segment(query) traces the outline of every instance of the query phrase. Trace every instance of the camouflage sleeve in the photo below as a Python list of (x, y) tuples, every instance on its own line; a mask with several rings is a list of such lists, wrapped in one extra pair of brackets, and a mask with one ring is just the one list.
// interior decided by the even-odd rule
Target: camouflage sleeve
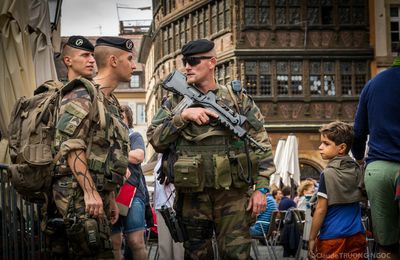
[(275, 171), (275, 166), (273, 162), (272, 146), (269, 139), (268, 135), (264, 127), (264, 118), (260, 110), (252, 99), (248, 96), (244, 96), (243, 103), (244, 101), (244, 113), (247, 119), (245, 126), (248, 131), (249, 135), (254, 139), (262, 146), (266, 148), (266, 151), (262, 151), (261, 149), (256, 149), (255, 151), (259, 160), (259, 174), (256, 180), (256, 188), (264, 188), (269, 187), (269, 178)]
[(179, 113), (175, 114), (172, 113), (173, 107), (178, 103), (177, 97), (171, 95), (162, 105), (155, 115), (147, 131), (147, 138), (152, 145), (156, 152), (162, 153), (166, 151), (171, 143), (175, 142), (180, 135), (181, 130), (187, 126), (188, 122), (184, 121)]
[(88, 115), (92, 104), (90, 96), (86, 88), (80, 87), (71, 91), (64, 96), (61, 102), (60, 110), (58, 120), (56, 127), (56, 145), (58, 144), (63, 155), (67, 155), (70, 151), (79, 149), (86, 150), (86, 141), (90, 127), (90, 122)]

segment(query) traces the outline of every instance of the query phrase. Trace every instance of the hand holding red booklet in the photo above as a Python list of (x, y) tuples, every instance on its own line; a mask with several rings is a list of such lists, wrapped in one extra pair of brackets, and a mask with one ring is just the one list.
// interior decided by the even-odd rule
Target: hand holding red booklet
[(131, 206), (132, 201), (136, 191), (136, 187), (126, 182), (121, 187), (118, 195), (116, 198), (117, 205), (122, 216), (126, 216), (128, 215), (128, 211)]

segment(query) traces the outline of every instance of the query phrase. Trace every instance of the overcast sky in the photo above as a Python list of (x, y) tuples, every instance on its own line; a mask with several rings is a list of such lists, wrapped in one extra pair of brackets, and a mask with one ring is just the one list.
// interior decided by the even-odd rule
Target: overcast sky
[(144, 10), (144, 11), (132, 9), (118, 8), (118, 14), (116, 5), (118, 1), (120, 5), (138, 8), (151, 6), (151, 0), (67, 0), (62, 2), (61, 31), (61, 36), (81, 35), (88, 36), (96, 36), (100, 35), (107, 36), (115, 36), (119, 34), (118, 15), (119, 15), (120, 20), (131, 20), (152, 19), (152, 10)]

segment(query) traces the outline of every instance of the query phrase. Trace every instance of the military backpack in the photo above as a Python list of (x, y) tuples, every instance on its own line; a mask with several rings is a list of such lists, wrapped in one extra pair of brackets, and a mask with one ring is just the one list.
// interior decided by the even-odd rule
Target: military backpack
[[(12, 185), (22, 198), (28, 201), (37, 203), (44, 202), (45, 198), (51, 191), (52, 179), (54, 175), (54, 166), (61, 156), (60, 152), (56, 153), (54, 148), (55, 126), (57, 122), (58, 110), (62, 97), (63, 89), (68, 88), (72, 88), (78, 84), (86, 87), (92, 98), (93, 102), (93, 106), (97, 109), (98, 105), (97, 96), (97, 89), (90, 81), (84, 78), (78, 78), (64, 86), (61, 82), (51, 80), (46, 82), (37, 88), (34, 92), (34, 96), (29, 98), (23, 96), (17, 100), (14, 106), (11, 114), (10, 123), (8, 127), (10, 156), (12, 164), (8, 168), (9, 177)], [(94, 117), (94, 113), (89, 113), (89, 117)]]

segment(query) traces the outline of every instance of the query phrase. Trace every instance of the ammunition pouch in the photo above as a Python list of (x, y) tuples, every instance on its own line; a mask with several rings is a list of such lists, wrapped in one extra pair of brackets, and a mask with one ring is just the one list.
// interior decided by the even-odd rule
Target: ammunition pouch
[(225, 154), (226, 155), (221, 155), (215, 154), (213, 155), (214, 175), (214, 179), (215, 189), (223, 188), (228, 189), (232, 184), (232, 178), (230, 161), (229, 157)]
[(253, 184), (254, 179), (256, 179), (258, 174), (258, 161), (257, 157), (255, 153), (250, 153), (249, 155), (250, 159), (251, 167), (249, 167), (248, 157), (247, 157), (246, 153), (242, 153), (235, 155), (230, 158), (232, 175), (232, 186), (236, 188), (243, 188)]
[(204, 177), (202, 155), (189, 156), (181, 155), (177, 160), (174, 165), (174, 184), (176, 188), (183, 192), (199, 192), (203, 191), (204, 187), (205, 178)]
[(202, 240), (211, 239), (213, 236), (214, 226), (212, 221), (206, 220), (195, 220), (187, 218), (182, 218), (182, 222), (186, 230), (188, 237), (189, 240)]
[(100, 252), (107, 250), (111, 250), (111, 244), (109, 240), (110, 228), (104, 223), (98, 223), (102, 221), (89, 218), (87, 219), (79, 220), (71, 225), (66, 229), (67, 237), (71, 247), (74, 253), (79, 256), (92, 256), (96, 255)]
[(188, 240), (188, 236), (185, 229), (180, 220), (177, 216), (175, 211), (171, 208), (164, 205), (161, 208), (160, 212), (165, 221), (166, 225), (167, 226), (172, 237), (175, 242), (184, 242)]

